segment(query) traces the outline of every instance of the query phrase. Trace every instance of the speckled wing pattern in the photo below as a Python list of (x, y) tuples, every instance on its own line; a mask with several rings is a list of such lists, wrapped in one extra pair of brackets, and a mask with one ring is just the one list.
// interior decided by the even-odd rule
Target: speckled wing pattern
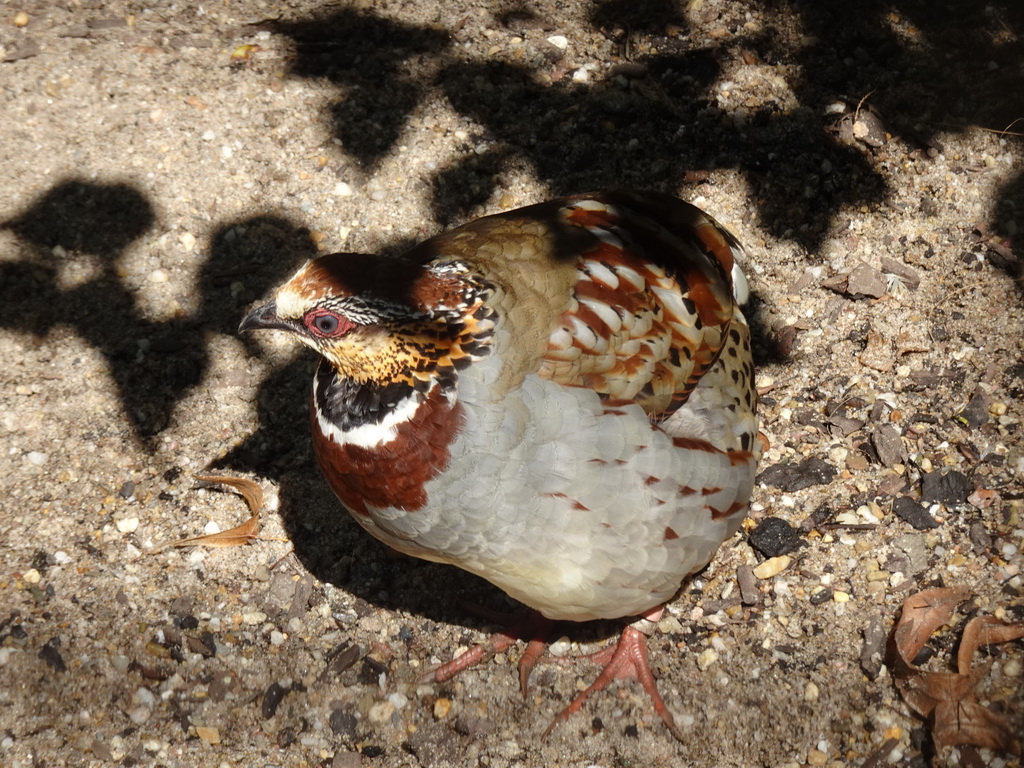
[[(672, 210), (655, 210), (670, 204), (664, 198), (639, 194), (621, 193), (572, 199), (559, 213), (565, 224), (584, 229), (599, 240), (596, 247), (580, 256), (570, 305), (562, 316), (561, 326), (551, 335), (539, 374), (564, 385), (591, 388), (609, 399), (636, 401), (654, 420), (664, 420), (683, 404), (724, 348), (735, 310), (730, 278), (737, 241), (711, 219), (693, 206), (672, 199)], [(647, 214), (654, 206), (656, 217)]]

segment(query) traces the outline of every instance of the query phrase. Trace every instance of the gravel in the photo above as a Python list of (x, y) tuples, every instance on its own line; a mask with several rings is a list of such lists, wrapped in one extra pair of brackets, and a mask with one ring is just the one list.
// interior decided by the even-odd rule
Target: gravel
[[(0, 765), (111, 765), (678, 766), (922, 765), (925, 728), (903, 705), (881, 660), (883, 641), (906, 595), (935, 583), (967, 587), (975, 596), (964, 612), (1024, 619), (1024, 374), (1020, 236), (1024, 213), (1024, 155), (1018, 134), (1001, 132), (1020, 116), (1023, 17), (1017, 3), (760, 4), (726, 0), (663, 2), (407, 2), (59, 3), (26, 0), (0, 20), (0, 355), (5, 362), (0, 397)], [(516, 609), (497, 589), (453, 569), (390, 555), (345, 516), (318, 476), (309, 451), (307, 399), (313, 360), (281, 339), (236, 337), (242, 314), (316, 252), (392, 252), (468, 219), (561, 194), (612, 186), (650, 187), (679, 193), (730, 226), (746, 245), (766, 452), (748, 525), (671, 602), (649, 647), (660, 688), (687, 738), (674, 742), (636, 685), (616, 685), (541, 741), (543, 728), (595, 671), (587, 663), (542, 665), (524, 703), (513, 671), (522, 644), (443, 685), (421, 684), (423, 672), (501, 627), (465, 608)], [(257, 480), (267, 495), (262, 538), (240, 548), (147, 550), (167, 541), (233, 527), (249, 516), (240, 498), (192, 478), (209, 469)], [(980, 696), (1024, 731), (1020, 641), (994, 647)], [(620, 623), (560, 627), (567, 657), (601, 648)], [(769, 518), (801, 546), (755, 551), (747, 535)], [(937, 760), (954, 766), (961, 754), (945, 749)], [(1021, 764), (981, 751), (992, 766)]]

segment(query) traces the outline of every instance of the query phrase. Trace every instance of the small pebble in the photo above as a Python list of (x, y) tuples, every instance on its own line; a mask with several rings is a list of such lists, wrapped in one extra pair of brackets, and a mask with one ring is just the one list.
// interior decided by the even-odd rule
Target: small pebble
[(261, 713), (264, 719), (269, 719), (275, 716), (281, 702), (291, 691), (292, 684), (290, 680), (283, 680), (283, 681), (271, 683), (265, 691), (261, 704)]
[(353, 751), (348, 751), (340, 750), (334, 754), (331, 764), (331, 768), (360, 768), (365, 762), (361, 753)]
[(974, 489), (973, 483), (962, 473), (952, 469), (944, 474), (938, 471), (926, 473), (922, 478), (921, 491), (921, 499), (925, 502), (935, 502), (950, 506), (954, 506), (966, 502), (968, 496)]
[(756, 577), (763, 580), (777, 575), (786, 569), (791, 562), (791, 558), (786, 555), (771, 558), (763, 562), (754, 568), (753, 572)]
[(168, 282), (168, 273), (162, 269), (155, 269), (149, 275), (149, 282), (160, 284)]
[(340, 197), (350, 197), (353, 193), (351, 186), (347, 183), (343, 181), (338, 181), (335, 185), (333, 189), (334, 194)]
[(551, 643), (548, 648), (548, 652), (551, 656), (558, 657), (565, 656), (568, 652), (570, 648), (570, 640), (566, 635)]
[(549, 43), (559, 50), (566, 50), (568, 46), (568, 41), (566, 37), (561, 35), (553, 35), (547, 38), (547, 42)]
[(150, 689), (143, 686), (140, 686), (135, 692), (133, 696), (133, 703), (140, 704), (152, 708), (156, 703), (156, 696)]
[(767, 517), (758, 524), (749, 534), (749, 542), (752, 547), (767, 557), (771, 558), (787, 554), (798, 548), (801, 544), (799, 531), (783, 519), (776, 517)]
[(717, 652), (712, 648), (708, 648), (700, 653), (697, 658), (697, 663), (698, 667), (701, 671), (705, 671), (718, 660), (719, 656)]
[(389, 701), (382, 701), (376, 703), (370, 707), (368, 714), (368, 719), (371, 723), (380, 724), (390, 723), (392, 716), (395, 712), (395, 706)]
[(886, 280), (880, 272), (869, 265), (861, 263), (850, 272), (848, 283), (848, 294), (868, 296), (874, 298), (879, 298), (886, 293)]
[(213, 745), (218, 744), (221, 742), (219, 731), (217, 728), (208, 726), (195, 726), (196, 734), (200, 740), (207, 744)]
[(588, 82), (590, 78), (587, 70), (583, 68), (579, 68), (573, 72), (572, 81), (578, 83), (584, 83)]
[(18, 11), (20, 12), (16, 13), (13, 19), (13, 24), (17, 27), (24, 27), (28, 25), (30, 21), (31, 16), (30, 18), (29, 14), (23, 11)]
[(30, 463), (36, 466), (42, 466), (49, 460), (49, 456), (46, 452), (32, 451), (26, 455), (26, 457)]
[(41, 581), (41, 576), (38, 570), (34, 568), (31, 568), (22, 575), (22, 578), (25, 583), (32, 584), (37, 584)]
[(850, 601), (851, 597), (849, 593), (840, 590), (836, 590), (833, 594), (833, 601), (837, 603), (846, 603)]
[(737, 568), (737, 580), (739, 585), (741, 600), (744, 605), (753, 605), (761, 602), (762, 597), (757, 585), (757, 581), (754, 575), (752, 566), (742, 565)]
[(820, 689), (813, 681), (809, 681), (805, 687), (804, 696), (804, 700), (810, 703), (816, 702), (819, 698), (820, 694)]
[(828, 758), (826, 754), (816, 749), (811, 749), (807, 756), (807, 763), (812, 766), (826, 766)]
[(940, 526), (924, 507), (917, 500), (904, 496), (893, 499), (892, 508), (893, 512), (901, 519), (910, 524), (914, 529), (921, 530), (936, 528)]
[(445, 697), (441, 697), (434, 702), (433, 713), (435, 719), (443, 719), (448, 716), (451, 708), (451, 700)]
[(139, 517), (130, 517), (117, 520), (115, 524), (118, 530), (122, 533), (130, 533), (134, 532), (138, 529), (140, 522)]
[(809, 596), (809, 602), (813, 605), (819, 605), (832, 599), (833, 595), (832, 590), (827, 587), (819, 587)]
[(811, 457), (797, 463), (778, 463), (765, 470), (759, 477), (759, 481), (778, 488), (783, 491), (792, 493), (816, 485), (828, 484), (838, 473), (836, 468), (821, 458)]

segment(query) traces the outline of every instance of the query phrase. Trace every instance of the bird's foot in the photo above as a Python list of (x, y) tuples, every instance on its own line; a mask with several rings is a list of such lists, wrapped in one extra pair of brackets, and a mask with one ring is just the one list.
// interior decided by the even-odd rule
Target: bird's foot
[(682, 735), (672, 715), (661, 696), (649, 665), (646, 647), (646, 638), (653, 630), (654, 624), (660, 617), (664, 608), (660, 607), (645, 615), (638, 621), (626, 627), (617, 643), (585, 658), (604, 666), (597, 679), (554, 718), (542, 735), (544, 739), (559, 724), (581, 709), (592, 694), (599, 692), (615, 679), (636, 679), (648, 694), (656, 711), (675, 738), (682, 741)]
[[(682, 740), (681, 733), (659, 692), (648, 662), (645, 638), (652, 633), (664, 607), (658, 607), (625, 628), (617, 644), (584, 657), (603, 667), (597, 679), (555, 717), (544, 732), (542, 738), (546, 738), (556, 726), (583, 708), (590, 696), (606, 688), (612, 681), (620, 679), (636, 679), (651, 698), (655, 710), (675, 738)], [(507, 649), (520, 638), (529, 641), (518, 665), (520, 689), (526, 698), (530, 673), (546, 651), (547, 638), (554, 623), (534, 610), (511, 624), (506, 630), (494, 634), (486, 642), (475, 646), (451, 661), (441, 665), (423, 677), (420, 682), (445, 682), (461, 672)]]
[(504, 651), (519, 639), (527, 639), (527, 647), (520, 659), (518, 667), (520, 688), (523, 696), (527, 695), (529, 677), (535, 665), (544, 652), (547, 644), (546, 639), (554, 622), (531, 610), (528, 614), (514, 622), (506, 629), (491, 636), (487, 642), (476, 645), (451, 661), (441, 665), (425, 675), (420, 682), (445, 682), (461, 672), (496, 654)]

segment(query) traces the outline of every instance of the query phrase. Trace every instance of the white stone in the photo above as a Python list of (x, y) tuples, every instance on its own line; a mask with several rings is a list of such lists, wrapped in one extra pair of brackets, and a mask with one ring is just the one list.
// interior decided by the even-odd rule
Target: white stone
[(36, 466), (42, 466), (48, 461), (49, 457), (48, 453), (37, 451), (31, 451), (26, 456), (26, 457), (30, 463)]
[(117, 520), (115, 524), (118, 530), (122, 533), (132, 533), (138, 529), (140, 522), (139, 518), (135, 517), (130, 517)]

